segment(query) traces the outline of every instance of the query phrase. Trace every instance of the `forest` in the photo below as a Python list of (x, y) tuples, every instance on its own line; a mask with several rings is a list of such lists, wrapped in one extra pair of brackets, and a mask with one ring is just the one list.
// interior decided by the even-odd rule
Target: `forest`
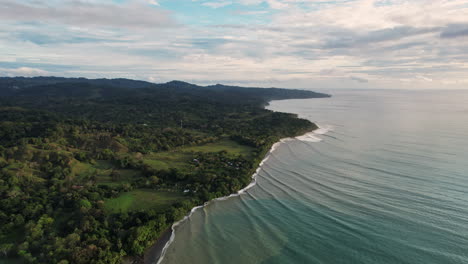
[(97, 79), (42, 77), (30, 78), (16, 77), (12, 78), (0, 78), (0, 234), (0, 263), (121, 263), (124, 256), (141, 257), (147, 248), (174, 222), (185, 216), (191, 208), (214, 198), (234, 193), (250, 183), (252, 175), (272, 144), (285, 137), (293, 137), (315, 129), (315, 124), (291, 114), (270, 111), (263, 108), (270, 100), (329, 97), (329, 95), (309, 91), (272, 88), (248, 88), (221, 85), (201, 86), (178, 81), (160, 84), (124, 79)]

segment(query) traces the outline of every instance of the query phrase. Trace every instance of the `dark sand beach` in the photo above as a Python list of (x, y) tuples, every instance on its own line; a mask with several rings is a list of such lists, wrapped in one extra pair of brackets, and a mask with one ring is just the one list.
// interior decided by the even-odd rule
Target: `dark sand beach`
[(170, 227), (165, 231), (163, 233), (153, 246), (147, 249), (145, 253), (143, 263), (148, 264), (152, 264), (156, 263), (159, 259), (161, 255), (163, 249), (166, 244), (169, 240), (172, 232), (171, 227)]

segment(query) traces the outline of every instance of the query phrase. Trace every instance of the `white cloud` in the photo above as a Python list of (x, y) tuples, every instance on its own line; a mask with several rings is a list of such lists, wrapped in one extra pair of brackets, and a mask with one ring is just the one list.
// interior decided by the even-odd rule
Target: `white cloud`
[[(77, 26), (99, 26), (121, 28), (146, 28), (169, 27), (176, 24), (167, 11), (149, 7), (144, 2), (136, 1), (131, 1), (122, 5), (115, 4), (73, 1), (64, 1), (53, 6), (45, 4), (35, 5), (9, 0), (3, 0), (0, 9), (0, 19), (18, 22), (27, 22), (52, 23), (65, 24)], [(150, 1), (153, 5), (158, 3), (155, 1)]]
[(40, 69), (27, 67), (21, 67), (13, 69), (0, 68), (0, 74), (6, 76), (22, 76), (26, 77), (37, 76), (45, 76), (50, 75), (50, 73), (46, 71)]
[(278, 0), (267, 0), (266, 2), (268, 3), (271, 8), (276, 9), (283, 9), (288, 7), (290, 6), (286, 3)]
[[(2, 69), (3, 74), (20, 74), (20, 66), (49, 70), (42, 63), (62, 68), (58, 75), (98, 77), (123, 77), (164, 81), (175, 79), (200, 82), (224, 82), (234, 84), (297, 87), (374, 87), (378, 88), (407, 87), (455, 87), (468, 82), (468, 40), (466, 36), (468, 21), (467, 0), (361, 0), (336, 2), (312, 0), (232, 0), (233, 4), (242, 4), (244, 8), (226, 13), (227, 18), (217, 26), (186, 25), (174, 28), (168, 28), (177, 23), (172, 20), (170, 14), (161, 10), (164, 6), (164, 1), (159, 1), (159, 7), (149, 5), (142, 0), (121, 5), (90, 2), (71, 5), (70, 1), (55, 8), (68, 14), (72, 18), (54, 17), (50, 6), (27, 6), (33, 9), (23, 9), (36, 24), (15, 24), (26, 19), (26, 15), (0, 9), (0, 22), (5, 22), (4, 27), (0, 28), (0, 60), (12, 64), (13, 69)], [(128, 7), (135, 8), (127, 14), (139, 14), (130, 17), (115, 15), (110, 19), (103, 7), (112, 6), (112, 12), (121, 12)], [(247, 14), (266, 14), (272, 20), (263, 20), (258, 23), (235, 22), (251, 18)], [(197, 1), (201, 5), (210, 5), (214, 8), (229, 5), (231, 1)], [(268, 9), (248, 9), (248, 5), (257, 5), (262, 3), (269, 5)], [(86, 6), (82, 13), (70, 14), (71, 7)], [(222, 25), (226, 21), (232, 21), (231, 25)], [(224, 10), (209, 10), (214, 13)], [(7, 0), (10, 6), (14, 2)]]
[(219, 1), (217, 2), (206, 2), (201, 4), (204, 6), (205, 6), (213, 8), (219, 8), (230, 5), (233, 3), (230, 1)]
[(154, 0), (148, 0), (148, 3), (152, 5), (159, 6), (160, 5), (158, 1)]
[(351, 76), (350, 79), (361, 83), (368, 83), (369, 81), (367, 79), (355, 76)]

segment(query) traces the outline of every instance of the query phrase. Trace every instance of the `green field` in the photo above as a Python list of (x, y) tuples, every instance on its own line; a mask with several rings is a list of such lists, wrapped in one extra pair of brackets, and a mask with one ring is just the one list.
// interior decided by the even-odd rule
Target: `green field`
[(179, 148), (175, 151), (161, 152), (149, 154), (144, 157), (144, 163), (158, 170), (168, 170), (171, 168), (175, 168), (181, 171), (189, 169), (193, 156), (192, 152), (216, 152), (225, 151), (230, 154), (237, 155), (243, 155), (248, 158), (251, 157), (254, 148), (244, 145), (242, 145), (234, 141), (227, 139), (221, 139), (221, 140), (214, 142), (196, 146), (190, 146)]
[[(250, 157), (254, 149), (252, 147), (241, 145), (234, 141), (227, 139), (222, 139), (218, 141), (201, 145), (184, 147), (173, 151), (161, 152), (148, 154), (143, 157), (143, 162), (157, 170), (168, 170), (171, 168), (175, 168), (182, 172), (189, 170), (192, 167), (191, 162), (194, 156), (194, 152), (216, 152), (225, 151), (230, 154), (235, 155), (242, 155), (246, 157)], [(134, 211), (150, 209), (162, 210), (166, 209), (173, 204), (184, 199), (183, 194), (179, 192), (161, 191), (146, 189), (138, 189), (136, 190), (124, 193), (117, 197), (105, 201), (105, 209), (107, 212), (114, 213)], [(141, 176), (140, 171), (129, 169), (115, 169), (115, 167), (110, 161), (98, 161), (91, 166), (79, 165), (76, 170), (84, 174), (89, 173), (89, 171), (95, 171), (98, 183), (110, 185), (119, 184), (129, 182), (133, 179)], [(112, 177), (111, 174), (113, 170), (118, 173), (118, 178)]]
[[(93, 164), (81, 162), (76, 161), (72, 167), (72, 172), (78, 180), (86, 179), (88, 177), (92, 175), (96, 175), (96, 182), (99, 184), (109, 185), (113, 185), (125, 183), (130, 183), (134, 179), (141, 176), (141, 174), (138, 170), (130, 169), (118, 169), (112, 162), (103, 160), (99, 160)], [(114, 171), (114, 177), (111, 175)]]
[(107, 212), (114, 213), (143, 210), (149, 209), (162, 210), (167, 209), (171, 205), (185, 198), (182, 193), (178, 192), (163, 191), (159, 191), (147, 189), (141, 189), (121, 194), (119, 197), (106, 200), (105, 203), (105, 209)]
[(191, 157), (190, 153), (186, 153), (178, 151), (171, 151), (167, 152), (163, 152), (153, 153), (144, 157), (144, 163), (149, 165), (154, 168), (158, 170), (167, 170), (170, 168), (176, 168), (180, 170), (188, 169), (190, 164)]
[(208, 143), (203, 145), (187, 147), (183, 148), (182, 151), (206, 152), (216, 152), (225, 151), (229, 153), (229, 154), (250, 156), (254, 149), (250, 146), (242, 145), (232, 140), (228, 139), (222, 139), (216, 142)]
[(115, 166), (112, 163), (112, 162), (105, 160), (98, 160), (94, 165), (94, 167), (98, 169), (105, 170), (111, 169)]
[(115, 173), (119, 174), (118, 175), (114, 180), (111, 175), (112, 171), (112, 169), (108, 169), (110, 170), (100, 171), (97, 175), (97, 183), (99, 184), (112, 185), (126, 183), (131, 183), (133, 179), (137, 178), (141, 176), (141, 172), (137, 170), (131, 169), (115, 169)]
[(72, 173), (75, 177), (82, 178), (93, 174), (96, 170), (91, 164), (77, 161), (75, 161), (71, 167), (71, 171)]

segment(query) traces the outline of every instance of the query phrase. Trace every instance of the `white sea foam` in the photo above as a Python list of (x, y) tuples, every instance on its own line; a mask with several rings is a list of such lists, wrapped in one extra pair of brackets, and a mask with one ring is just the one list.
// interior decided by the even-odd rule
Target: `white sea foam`
[[(174, 240), (175, 238), (175, 228), (181, 224), (186, 220), (191, 217), (194, 212), (198, 209), (203, 208), (210, 203), (216, 201), (223, 201), (229, 199), (229, 198), (238, 196), (244, 193), (249, 189), (256, 185), (256, 178), (261, 169), (263, 164), (267, 161), (271, 153), (273, 152), (283, 143), (297, 139), (298, 140), (312, 142), (319, 142), (323, 139), (314, 136), (318, 134), (321, 135), (331, 130), (331, 129), (321, 127), (316, 130), (294, 138), (283, 138), (278, 142), (274, 144), (266, 155), (264, 159), (260, 162), (259, 166), (255, 172), (252, 176), (252, 180), (250, 184), (236, 193), (226, 196), (214, 199), (204, 203), (203, 205), (192, 208), (189, 214), (182, 219), (174, 223), (171, 227), (171, 234), (170, 238), (166, 243), (161, 252), (160, 257), (156, 264), (160, 264), (163, 260), (167, 250)], [(318, 130), (318, 133), (314, 132)]]
[(279, 141), (283, 143), (290, 141), (294, 141), (294, 138), (284, 138)]
[(316, 136), (317, 135), (313, 132), (311, 132), (304, 135), (296, 137), (295, 139), (302, 141), (313, 142), (318, 142), (322, 141), (322, 139)]
[(324, 125), (322, 126), (321, 126), (317, 129), (313, 131), (313, 133), (321, 135), (325, 134), (331, 131), (333, 131), (333, 126), (328, 125)]
[(333, 127), (331, 126), (320, 126), (319, 128), (311, 132), (305, 134), (301, 136), (296, 137), (295, 139), (302, 141), (311, 142), (319, 142), (323, 140), (319, 137), (317, 136), (322, 135), (323, 135), (333, 130)]

